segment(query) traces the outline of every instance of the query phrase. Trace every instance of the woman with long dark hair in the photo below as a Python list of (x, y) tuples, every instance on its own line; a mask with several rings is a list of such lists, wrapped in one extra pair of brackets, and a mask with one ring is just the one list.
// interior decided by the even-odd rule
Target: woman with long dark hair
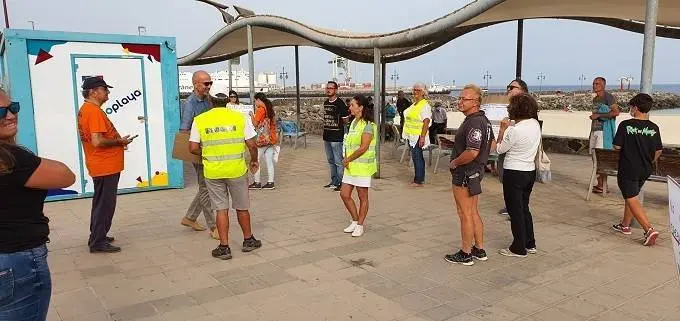
[(0, 89), (0, 194), (3, 198), (0, 202), (0, 320), (46, 320), (51, 294), (51, 278), (47, 260), (47, 249), (45, 244), (49, 241), (49, 220), (43, 213), (43, 205), (49, 189), (65, 188), (75, 183), (75, 176), (69, 168), (60, 162), (38, 157), (15, 143), (19, 108), (19, 103), (11, 101), (9, 96), (5, 91)]
[(254, 182), (248, 187), (251, 189), (275, 189), (274, 176), (275, 172), (274, 165), (274, 157), (276, 146), (278, 140), (276, 123), (275, 118), (275, 113), (272, 102), (268, 99), (264, 93), (260, 92), (255, 95), (255, 102), (256, 110), (253, 119), (253, 123), (258, 133), (256, 142), (258, 146), (258, 159), (262, 162), (266, 163), (268, 175), (267, 183), (262, 186), (260, 176), (261, 166), (254, 175)]
[(231, 106), (238, 105), (240, 104), (237, 92), (233, 90), (229, 90), (228, 97), (227, 107)]
[[(343, 174), (340, 196), (352, 219), (350, 225), (344, 229), (344, 233), (352, 233), (353, 237), (363, 236), (364, 230), (364, 225), (369, 205), (368, 190), (371, 186), (372, 175), (377, 171), (376, 154), (376, 137), (379, 133), (373, 118), (373, 110), (369, 106), (369, 100), (364, 95), (357, 95), (351, 100), (349, 108), (350, 113), (354, 118), (350, 125), (349, 131), (345, 136), (343, 144), (343, 166), (345, 170)], [(352, 197), (352, 191), (356, 187), (360, 204), (358, 208)]]
[[(541, 139), (541, 131), (537, 116), (538, 104), (534, 98), (528, 94), (523, 93), (511, 97), (508, 109), (509, 120), (505, 119), (501, 122), (497, 148), (498, 154), (505, 154), (505, 159), (503, 165), (503, 192), (506, 207), (510, 216), (513, 241), (508, 249), (502, 249), (498, 252), (505, 256), (524, 257), (529, 253), (536, 253), (536, 242), (534, 236), (533, 221), (529, 206), (529, 200), (536, 177), (535, 159), (538, 152)], [(510, 124), (510, 120), (514, 121), (514, 125)]]

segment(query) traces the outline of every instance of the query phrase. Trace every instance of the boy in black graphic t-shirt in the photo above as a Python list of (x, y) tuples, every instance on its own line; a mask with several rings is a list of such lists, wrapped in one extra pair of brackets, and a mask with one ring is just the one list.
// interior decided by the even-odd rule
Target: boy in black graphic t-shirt
[(627, 235), (632, 233), (630, 225), (634, 217), (644, 229), (645, 239), (643, 245), (648, 246), (654, 245), (659, 233), (653, 229), (637, 196), (645, 182), (653, 172), (653, 165), (658, 159), (662, 151), (662, 143), (658, 126), (649, 120), (648, 114), (653, 104), (651, 96), (644, 94), (638, 94), (629, 101), (630, 113), (634, 117), (619, 124), (613, 143), (615, 149), (620, 151), (617, 179), (618, 185), (625, 200), (625, 208), (622, 222), (611, 227), (615, 230)]

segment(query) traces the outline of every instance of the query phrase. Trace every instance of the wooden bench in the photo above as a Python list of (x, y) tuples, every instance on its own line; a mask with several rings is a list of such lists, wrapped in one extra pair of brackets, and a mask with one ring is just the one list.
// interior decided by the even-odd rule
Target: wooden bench
[[(592, 156), (593, 164), (593, 168), (586, 196), (586, 200), (590, 200), (595, 182), (598, 175), (603, 174), (609, 176), (617, 176), (618, 171), (619, 151), (615, 150), (599, 149), (594, 150)], [(667, 176), (675, 178), (680, 178), (680, 155), (676, 154), (662, 154), (656, 164), (652, 174), (647, 181), (660, 182), (667, 182)], [(604, 190), (607, 191), (607, 186), (605, 182)]]

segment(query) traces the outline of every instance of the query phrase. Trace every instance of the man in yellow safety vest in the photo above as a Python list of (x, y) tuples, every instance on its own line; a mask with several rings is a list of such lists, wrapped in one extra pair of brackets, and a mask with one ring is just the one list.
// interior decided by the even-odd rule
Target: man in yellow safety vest
[(201, 156), (207, 189), (213, 208), (217, 212), (216, 221), (220, 241), (220, 245), (212, 251), (212, 256), (218, 258), (226, 260), (232, 257), (228, 242), (229, 218), (228, 220), (229, 199), (231, 195), (231, 207), (235, 209), (244, 237), (242, 252), (249, 252), (261, 247), (261, 242), (254, 237), (251, 231), (249, 207), (248, 180), (248, 168), (244, 155), (246, 147), (250, 154), (250, 169), (253, 173), (259, 168), (257, 148), (255, 141), (256, 132), (251, 122), (242, 113), (222, 107), (216, 107), (195, 117), (191, 128), (190, 141), (190, 152)]

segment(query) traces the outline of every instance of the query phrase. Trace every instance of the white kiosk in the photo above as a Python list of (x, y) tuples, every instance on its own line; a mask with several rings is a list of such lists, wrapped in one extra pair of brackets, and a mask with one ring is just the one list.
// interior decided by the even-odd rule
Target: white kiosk
[(84, 99), (81, 93), (83, 79), (89, 77), (103, 77), (112, 87), (109, 101), (102, 107), (121, 135), (139, 135), (125, 152), (125, 169), (121, 174), (119, 189), (120, 193), (183, 187), (183, 162), (171, 158), (174, 134), (179, 128), (179, 102), (177, 64), (174, 38), (141, 36), (77, 33), (5, 29), (0, 42), (0, 74), (14, 101), (20, 102), (18, 143), (28, 148), (38, 155), (63, 162), (73, 170), (77, 178), (74, 185), (64, 189), (50, 191), (48, 201), (92, 196), (94, 186), (84, 163), (84, 156), (77, 128), (77, 113)]

